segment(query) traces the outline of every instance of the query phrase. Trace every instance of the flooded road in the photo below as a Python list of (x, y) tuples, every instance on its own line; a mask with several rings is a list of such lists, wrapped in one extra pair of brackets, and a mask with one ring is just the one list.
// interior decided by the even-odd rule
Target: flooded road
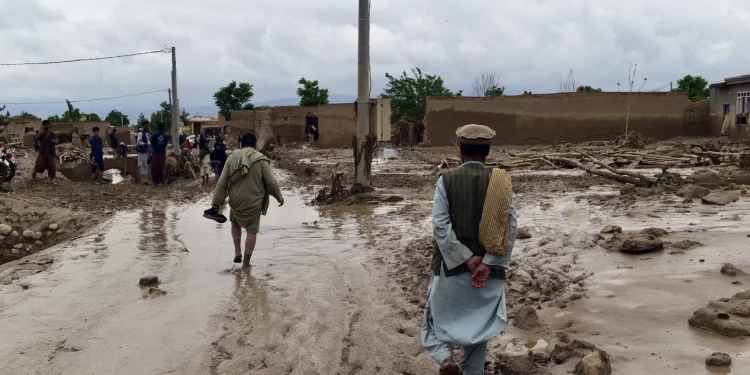
[[(405, 323), (404, 312), (395, 307), (396, 290), (370, 266), (372, 257), (361, 225), (379, 212), (370, 207), (320, 211), (304, 205), (302, 198), (286, 190), (286, 203), (281, 209), (273, 204), (263, 221), (250, 271), (241, 271), (232, 265), (233, 247), (228, 224), (220, 225), (201, 217), (205, 204), (136, 211), (112, 218), (91, 235), (27, 258), (26, 263), (47, 258), (54, 260), (46, 271), (16, 272), (21, 276), (0, 290), (0, 374), (373, 374), (377, 373), (432, 374), (436, 367), (422, 354), (418, 328)], [(137, 284), (140, 276), (157, 275), (166, 294), (151, 293)]]

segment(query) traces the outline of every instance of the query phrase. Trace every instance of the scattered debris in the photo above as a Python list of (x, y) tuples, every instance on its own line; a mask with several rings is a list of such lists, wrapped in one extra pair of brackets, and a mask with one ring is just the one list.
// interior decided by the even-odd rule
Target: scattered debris
[(609, 356), (604, 350), (595, 350), (584, 357), (576, 366), (573, 372), (576, 375), (612, 375), (612, 370)]
[(679, 241), (672, 244), (671, 247), (683, 250), (687, 250), (697, 246), (703, 245), (699, 242), (690, 240), (681, 240), (683, 241)]
[(734, 277), (743, 272), (730, 263), (725, 263), (720, 270), (720, 273), (727, 276)]
[(735, 190), (736, 191), (716, 191), (712, 192), (708, 195), (702, 198), (702, 202), (706, 204), (721, 205), (726, 205), (733, 202), (739, 200), (740, 196), (740, 192)]
[(533, 237), (532, 236), (528, 228), (518, 228), (516, 239), (524, 240), (525, 239), (530, 239)]
[(731, 365), (732, 361), (731, 357), (727, 353), (715, 352), (710, 355), (710, 356), (706, 358), (705, 363), (707, 366), (722, 367), (727, 367)]
[(538, 316), (534, 307), (529, 305), (524, 305), (515, 313), (515, 317), (513, 322), (516, 327), (527, 330), (536, 328), (540, 325)]
[(139, 284), (141, 286), (154, 286), (159, 284), (160, 282), (158, 276), (145, 276), (140, 279)]
[(636, 192), (636, 186), (630, 183), (627, 183), (621, 187), (620, 190), (620, 195), (628, 195), (635, 194)]
[(622, 229), (620, 226), (612, 225), (606, 225), (600, 232), (600, 233), (605, 234), (622, 233)]

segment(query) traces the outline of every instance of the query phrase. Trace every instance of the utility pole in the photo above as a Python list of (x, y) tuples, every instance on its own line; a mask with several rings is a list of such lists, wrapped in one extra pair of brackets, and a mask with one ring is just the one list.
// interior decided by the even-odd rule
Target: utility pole
[(367, 158), (365, 154), (368, 152), (366, 148), (367, 139), (370, 129), (369, 123), (370, 117), (370, 49), (369, 45), (370, 39), (370, 11), (369, 0), (359, 0), (358, 48), (358, 89), (357, 112), (357, 150), (354, 151), (357, 156), (355, 162), (356, 182), (369, 186), (371, 184), (370, 177), (366, 172), (366, 166)]
[(172, 85), (171, 90), (171, 112), (172, 116), (171, 127), (171, 135), (174, 153), (179, 153), (179, 144), (178, 140), (179, 128), (179, 105), (177, 93), (177, 83), (176, 60), (176, 51), (175, 47), (171, 47), (172, 61), (172, 70), (171, 81)]

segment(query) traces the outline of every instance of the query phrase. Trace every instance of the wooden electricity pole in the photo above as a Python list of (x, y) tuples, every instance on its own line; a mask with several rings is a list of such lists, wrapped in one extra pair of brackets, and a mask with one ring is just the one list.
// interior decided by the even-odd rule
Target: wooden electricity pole
[(369, 0), (359, 0), (358, 50), (358, 89), (357, 112), (357, 138), (355, 154), (355, 162), (356, 182), (366, 185), (371, 185), (369, 173), (366, 173), (366, 164), (368, 159), (365, 155), (368, 151), (366, 145), (367, 139), (370, 129), (369, 123), (370, 119), (370, 49), (369, 44), (370, 40), (370, 8)]
[(171, 90), (171, 133), (170, 131), (173, 148), (176, 154), (179, 154), (179, 125), (179, 107), (177, 91), (177, 84), (176, 61), (175, 47), (171, 47), (172, 63), (172, 72), (171, 81), (172, 85)]

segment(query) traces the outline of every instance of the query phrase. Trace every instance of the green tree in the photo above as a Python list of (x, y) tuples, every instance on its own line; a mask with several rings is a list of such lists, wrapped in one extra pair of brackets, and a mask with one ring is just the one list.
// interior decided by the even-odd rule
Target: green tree
[(671, 90), (677, 92), (687, 92), (690, 100), (694, 102), (707, 99), (710, 94), (710, 90), (708, 87), (708, 82), (701, 76), (695, 76), (687, 75), (677, 81), (677, 87)]
[(329, 103), (329, 93), (328, 89), (320, 89), (317, 80), (312, 81), (308, 80), (303, 77), (297, 83), (303, 86), (297, 89), (297, 94), (300, 98), (299, 106), (316, 106)]
[(503, 87), (493, 86), (485, 91), (484, 96), (487, 97), (496, 97), (503, 96), (504, 94), (505, 87)]
[(231, 120), (231, 111), (236, 110), (241, 110), (247, 103), (248, 105), (254, 95), (253, 90), (253, 85), (245, 82), (240, 82), (239, 84), (235, 81), (233, 81), (226, 86), (220, 88), (213, 96), (215, 101), (215, 105), (219, 108), (220, 115), (224, 116), (227, 120)]
[(48, 117), (46, 120), (50, 121), (52, 123), (56, 123), (63, 122), (63, 120), (59, 115), (55, 114)]
[(600, 88), (596, 88), (596, 89), (591, 86), (586, 85), (586, 86), (581, 85), (575, 90), (578, 92), (602, 92), (602, 89)]
[(65, 111), (61, 117), (61, 121), (59, 122), (78, 122), (82, 120), (82, 114), (78, 108), (73, 108), (73, 110), (68, 109), (70, 110)]
[(165, 125), (165, 132), (170, 134), (171, 128), (171, 105), (165, 101), (160, 104), (160, 109), (150, 115), (150, 129), (153, 134), (157, 130), (157, 126), (159, 122), (163, 122)]
[(106, 116), (105, 121), (109, 122), (113, 126), (128, 126), (130, 122), (129, 121), (128, 116), (124, 114), (118, 110), (113, 110)]
[(180, 120), (183, 124), (183, 126), (187, 125), (188, 121), (188, 117), (190, 116), (190, 112), (189, 114), (184, 108), (181, 111), (180, 116)]
[(102, 120), (98, 114), (94, 113), (89, 113), (91, 114), (83, 114), (82, 116), (82, 120), (85, 121), (102, 121)]
[(143, 113), (141, 112), (137, 120), (137, 126), (140, 126), (147, 120)]
[(462, 91), (454, 92), (444, 86), (443, 80), (440, 76), (434, 75), (426, 75), (418, 68), (413, 68), (411, 77), (404, 71), (400, 77), (395, 77), (387, 73), (385, 75), (388, 81), (381, 97), (391, 99), (392, 101), (392, 108), (391, 121), (395, 124), (403, 118), (409, 118), (415, 121), (420, 121), (425, 117), (427, 97), (449, 97), (462, 95)]
[[(22, 111), (22, 112), (15, 116), (12, 117), (19, 118), (34, 119), (38, 118), (38, 117), (28, 112), (24, 111)], [(10, 115), (9, 112), (8, 115)]]

